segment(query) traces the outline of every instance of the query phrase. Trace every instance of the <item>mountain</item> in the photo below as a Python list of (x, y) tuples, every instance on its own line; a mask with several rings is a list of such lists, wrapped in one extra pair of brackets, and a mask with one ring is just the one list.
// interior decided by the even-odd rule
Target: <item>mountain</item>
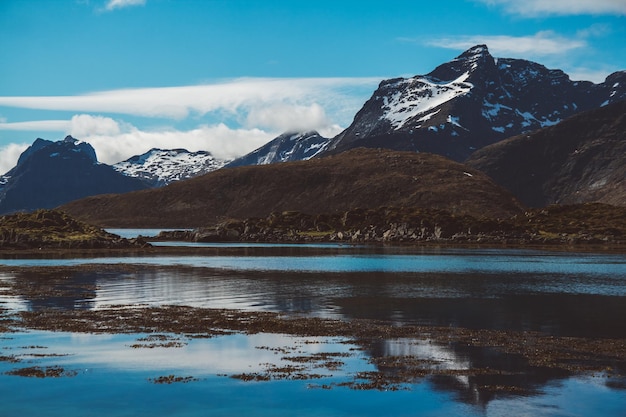
[(467, 161), (469, 165), (486, 173), (498, 183), (508, 189), (528, 206), (541, 207), (550, 204), (568, 204), (598, 202), (626, 206), (626, 101), (621, 101), (598, 109), (578, 114), (554, 126), (525, 135), (520, 135), (486, 147), (474, 153)]
[(563, 71), (548, 69), (540, 64), (524, 60), (492, 57), (486, 45), (478, 45), (468, 50), (450, 62), (442, 64), (428, 74), (382, 81), (377, 89), (356, 115), (351, 125), (334, 139), (324, 153), (335, 153), (356, 147), (368, 147), (437, 153), (462, 162), (475, 150), (512, 136), (554, 125), (574, 114), (626, 99), (626, 70), (609, 75), (604, 83), (599, 84), (583, 81), (571, 81)]
[(68, 136), (63, 140), (54, 142), (42, 139), (38, 139), (22, 153), (16, 166), (0, 178), (0, 214), (44, 208), (52, 208), (76, 199), (98, 194), (127, 192), (148, 188), (147, 184), (138, 179), (126, 177), (107, 165), (98, 163), (94, 149), (88, 144)]
[(286, 133), (281, 135), (254, 151), (229, 163), (227, 167), (233, 167), (251, 165), (260, 165), (301, 160), (307, 160), (315, 156), (326, 149), (331, 139), (322, 137), (315, 131), (301, 133)]
[(217, 159), (207, 151), (190, 152), (185, 149), (178, 149), (166, 150), (154, 148), (143, 154), (131, 157), (125, 161), (114, 164), (113, 168), (126, 176), (140, 178), (157, 187), (163, 186), (175, 181), (187, 179), (207, 173), (223, 167), (227, 161)]
[(159, 188), (120, 195), (94, 196), (64, 205), (61, 209), (83, 221), (107, 227), (195, 227), (210, 225), (226, 218), (266, 217), (274, 212), (295, 211), (312, 214), (341, 212), (357, 208), (402, 207), (425, 208), (445, 210), (457, 215), (469, 214), (478, 217), (508, 217), (523, 212), (523, 208), (511, 195), (479, 171), (437, 155), (374, 149), (355, 149), (335, 156), (278, 164), (224, 168), (205, 175)]

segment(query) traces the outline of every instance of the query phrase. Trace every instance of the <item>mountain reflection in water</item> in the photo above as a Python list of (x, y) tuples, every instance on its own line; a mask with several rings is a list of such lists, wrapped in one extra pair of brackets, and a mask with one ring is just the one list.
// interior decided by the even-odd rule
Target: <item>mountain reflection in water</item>
[[(420, 254), (403, 254), (386, 258), (390, 264), (388, 270), (327, 271), (277, 270), (248, 267), (245, 260), (243, 268), (207, 267), (208, 259), (195, 266), (183, 261), (173, 265), (168, 261), (129, 265), (106, 262), (103, 267), (59, 264), (49, 267), (26, 267), (3, 273), (0, 279), (13, 285), (22, 296), (19, 300), (0, 299), (3, 306), (34, 311), (49, 309), (101, 309), (119, 305), (148, 306), (179, 305), (208, 308), (226, 308), (247, 311), (263, 311), (346, 320), (373, 319), (398, 326), (408, 325), (532, 332), (564, 337), (624, 339), (626, 335), (623, 319), (626, 315), (626, 257), (618, 255), (531, 254), (528, 258), (517, 252), (471, 252), (456, 251), (425, 255), (428, 268), (414, 272), (392, 265), (397, 260), (405, 265), (419, 261)], [(453, 394), (457, 401), (478, 406), (480, 415), (506, 398), (540, 396), (556, 384), (572, 384), (571, 374), (560, 369), (530, 365), (523, 356), (484, 346), (471, 346), (454, 342), (431, 341), (426, 338), (383, 339), (357, 348), (363, 356), (365, 369), (373, 367), (383, 374), (393, 375), (403, 371), (401, 367), (389, 365), (395, 357), (414, 358), (424, 369), (435, 368), (440, 372), (427, 378), (433, 389)], [(291, 248), (274, 248), (269, 265), (281, 261), (288, 264), (293, 253)], [(624, 377), (607, 382), (615, 391), (614, 404), (624, 404)], [(480, 255), (486, 267), (458, 271), (458, 265), (481, 265)], [(625, 363), (612, 364), (619, 375), (626, 374)], [(360, 269), (370, 261), (359, 248)], [(439, 262), (444, 272), (436, 272), (433, 262)], [(373, 254), (374, 264), (379, 265), (381, 254)], [(229, 264), (237, 264), (236, 255), (229, 255)], [(319, 259), (321, 249), (317, 248), (311, 252)], [(306, 257), (302, 249), (297, 249), (297, 257)], [(545, 265), (536, 265), (538, 256)], [(474, 372), (478, 369), (498, 372)], [(267, 361), (266, 354), (257, 361)], [(490, 268), (488, 262), (500, 266)], [(257, 252), (255, 258), (264, 259)]]

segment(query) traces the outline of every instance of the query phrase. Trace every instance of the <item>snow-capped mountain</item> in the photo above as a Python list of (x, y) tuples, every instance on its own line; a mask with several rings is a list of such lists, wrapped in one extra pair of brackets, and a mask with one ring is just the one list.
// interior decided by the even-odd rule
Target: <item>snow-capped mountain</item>
[(571, 81), (563, 71), (548, 69), (540, 64), (524, 60), (492, 57), (486, 45), (478, 45), (468, 50), (450, 62), (441, 65), (427, 75), (386, 80), (380, 83), (379, 87), (356, 115), (352, 124), (343, 132), (333, 139), (325, 152), (338, 152), (360, 146), (439, 153), (456, 160), (464, 160), (475, 150), (508, 137), (553, 125), (574, 114), (626, 99), (626, 71), (617, 72), (609, 76), (604, 83), (596, 84), (585, 81)]
[(190, 152), (185, 149), (176, 149), (166, 150), (154, 148), (143, 154), (131, 157), (125, 161), (114, 164), (113, 168), (117, 171), (127, 176), (144, 179), (154, 186), (163, 186), (175, 181), (192, 178), (218, 169), (224, 166), (228, 161), (217, 159), (207, 151)]
[(22, 153), (16, 166), (0, 178), (0, 214), (44, 208), (53, 208), (70, 201), (89, 196), (107, 193), (121, 193), (148, 188), (148, 185), (139, 179), (127, 177), (115, 171), (110, 165), (98, 163), (94, 149), (89, 144), (68, 136), (63, 140), (54, 142), (42, 139), (38, 139)]
[(286, 133), (279, 136), (261, 147), (250, 153), (231, 162), (226, 166), (231, 167), (250, 165), (260, 165), (300, 160), (307, 160), (317, 155), (325, 150), (330, 143), (330, 139), (322, 137), (315, 131), (300, 133)]

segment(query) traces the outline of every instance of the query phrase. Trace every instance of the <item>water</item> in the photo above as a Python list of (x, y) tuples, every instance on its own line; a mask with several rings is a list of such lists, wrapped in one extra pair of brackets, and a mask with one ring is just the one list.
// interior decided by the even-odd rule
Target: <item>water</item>
[(118, 236), (129, 239), (139, 237), (137, 236), (149, 237), (153, 237), (158, 235), (162, 231), (188, 230), (191, 229), (164, 229), (160, 228), (144, 229), (139, 229), (135, 228), (131, 229), (125, 228), (113, 228), (111, 229), (105, 229), (107, 232), (118, 235)]
[[(0, 361), (0, 398), (4, 398), (1, 415), (73, 415), (244, 415), (363, 416), (399, 415), (494, 416), (522, 415), (543, 416), (621, 416), (626, 408), (626, 385), (623, 378), (611, 378), (601, 373), (564, 374), (556, 370), (531, 368), (522, 358), (487, 348), (457, 345), (419, 339), (383, 339), (366, 347), (341, 338), (317, 338), (259, 333), (255, 335), (238, 334), (198, 339), (183, 335), (161, 335), (171, 345), (149, 345), (144, 334), (81, 334), (41, 331), (0, 334), (0, 356), (18, 358), (22, 362)], [(11, 267), (0, 273), (0, 285), (18, 283), (26, 289), (49, 284), (47, 293), (15, 298), (0, 291), (0, 306), (11, 310), (72, 309), (102, 309), (117, 305), (175, 305), (274, 312), (343, 319), (375, 319), (399, 325), (408, 324), (479, 329), (538, 331), (564, 337), (626, 338), (626, 256), (513, 250), (425, 250), (410, 248), (372, 248), (341, 245), (208, 245), (190, 255), (68, 259), (5, 259), (0, 264)], [(417, 379), (402, 386), (400, 391), (354, 390), (339, 384), (354, 380), (356, 373), (375, 371), (378, 358), (417, 357), (454, 373)], [(337, 354), (342, 366), (328, 370), (316, 362), (306, 363), (306, 372), (324, 374), (319, 379), (246, 382), (230, 376), (242, 373), (262, 373), (270, 367), (291, 364), (289, 357), (320, 354)], [(27, 378), (5, 373), (26, 366), (61, 367), (73, 375), (59, 378)], [(169, 375), (194, 378), (186, 383), (155, 384), (153, 379)], [(503, 369), (503, 376), (464, 374), (474, 368)], [(519, 391), (488, 391), (483, 387), (499, 385), (518, 387)], [(77, 288), (81, 291), (62, 292), (67, 288)]]

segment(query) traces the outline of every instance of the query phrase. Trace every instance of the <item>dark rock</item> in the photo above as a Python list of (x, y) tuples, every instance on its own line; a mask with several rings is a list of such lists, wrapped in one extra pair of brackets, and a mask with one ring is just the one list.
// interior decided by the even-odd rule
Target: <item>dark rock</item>
[(148, 188), (146, 184), (137, 179), (127, 177), (117, 172), (110, 166), (98, 163), (94, 149), (88, 144), (68, 136), (63, 141), (53, 142), (37, 139), (20, 157), (17, 165), (0, 178), (0, 214), (55, 207), (73, 200), (93, 195), (109, 193), (120, 193)]
[(552, 204), (577, 204), (591, 202), (599, 202), (617, 205), (626, 205), (626, 101), (621, 101), (595, 110), (579, 114), (555, 126), (524, 135), (517, 136), (484, 148), (476, 152), (467, 160), (467, 164), (486, 173), (498, 183), (509, 190), (527, 206), (540, 207)]

